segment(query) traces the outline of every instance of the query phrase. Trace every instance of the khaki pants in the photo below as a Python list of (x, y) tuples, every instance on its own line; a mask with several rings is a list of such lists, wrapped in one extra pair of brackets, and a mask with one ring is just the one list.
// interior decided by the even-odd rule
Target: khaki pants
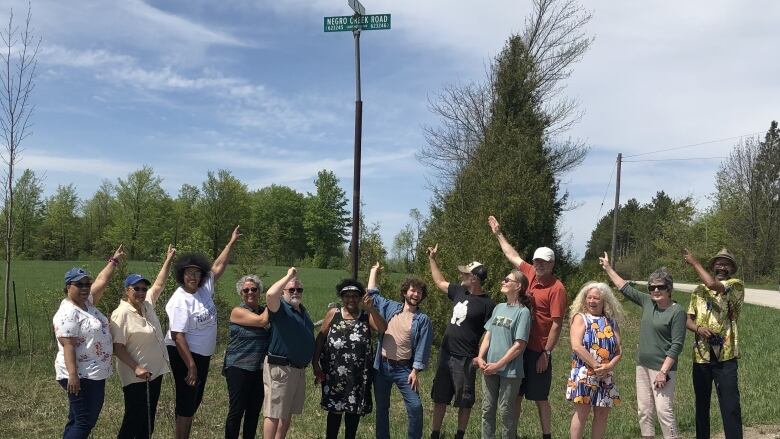
[(305, 369), (301, 369), (290, 366), (271, 365), (266, 358), (263, 369), (264, 398), (262, 410), (264, 417), (276, 419), (288, 419), (294, 414), (301, 414), (304, 406), (306, 385), (305, 376)]
[(678, 438), (677, 426), (673, 410), (674, 393), (676, 382), (676, 371), (670, 371), (668, 375), (669, 379), (663, 388), (659, 389), (654, 387), (655, 378), (659, 371), (636, 365), (636, 388), (639, 422), (642, 436), (655, 436), (655, 430), (654, 421), (657, 414), (662, 433), (664, 438)]

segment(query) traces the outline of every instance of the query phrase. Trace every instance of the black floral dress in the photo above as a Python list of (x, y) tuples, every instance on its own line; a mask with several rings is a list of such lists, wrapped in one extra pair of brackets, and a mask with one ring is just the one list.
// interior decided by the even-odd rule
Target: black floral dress
[(371, 341), (371, 333), (367, 313), (361, 311), (356, 319), (344, 319), (339, 307), (334, 315), (330, 325), (322, 355), (320, 357), (320, 364), (325, 376), (325, 380), (322, 385), (321, 407), (330, 412), (364, 415), (371, 412), (372, 408), (371, 385), (372, 374), (373, 352)]

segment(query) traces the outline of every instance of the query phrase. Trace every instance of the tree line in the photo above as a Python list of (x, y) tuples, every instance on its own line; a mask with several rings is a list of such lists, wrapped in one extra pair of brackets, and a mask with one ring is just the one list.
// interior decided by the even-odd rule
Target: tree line
[[(702, 257), (713, 255), (725, 246), (734, 253), (740, 263), (741, 275), (747, 282), (762, 283), (776, 283), (780, 277), (780, 134), (777, 121), (772, 121), (764, 137), (746, 138), (735, 145), (729, 157), (722, 162), (716, 175), (716, 188), (711, 196), (712, 206), (698, 210), (691, 196), (674, 200), (661, 190), (649, 203), (641, 204), (634, 198), (619, 207), (616, 246), (617, 268), (628, 277), (641, 279), (663, 264), (679, 274), (687, 272), (682, 261), (682, 248), (687, 247)], [(610, 248), (613, 211), (609, 211), (597, 224), (591, 235), (585, 256), (586, 265), (596, 263), (598, 255)]]
[(11, 250), (16, 258), (65, 260), (102, 258), (111, 253), (118, 243), (123, 243), (131, 260), (158, 260), (170, 242), (182, 249), (199, 250), (215, 258), (235, 225), (241, 224), (245, 251), (275, 265), (296, 263), (323, 268), (345, 268), (345, 245), (351, 224), (345, 192), (339, 187), (339, 180), (332, 171), (321, 170), (314, 181), (315, 193), (304, 194), (285, 186), (275, 185), (252, 191), (226, 169), (208, 173), (201, 185), (183, 184), (174, 198), (162, 188), (162, 178), (148, 165), (140, 169), (114, 181), (105, 180), (91, 197), (81, 200), (74, 184), (60, 185), (50, 197), (44, 197), (42, 178), (27, 168), (14, 182), (15, 205), (12, 214), (14, 229)]

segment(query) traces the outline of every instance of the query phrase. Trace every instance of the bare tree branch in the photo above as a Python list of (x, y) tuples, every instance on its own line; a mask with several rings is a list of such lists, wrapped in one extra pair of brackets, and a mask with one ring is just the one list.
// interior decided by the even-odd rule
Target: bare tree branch
[(23, 150), (21, 144), (31, 133), (31, 117), (35, 108), (31, 100), (34, 89), (37, 70), (37, 55), (42, 39), (36, 36), (32, 28), (32, 16), (31, 7), (29, 3), (26, 18), (22, 29), (15, 25), (13, 9), (10, 10), (7, 28), (0, 30), (0, 39), (3, 45), (0, 51), (0, 129), (4, 143), (0, 156), (6, 166), (3, 173), (6, 233), (5, 238), (6, 261), (5, 259), (3, 331), (3, 339), (7, 339), (11, 274), (12, 246), (14, 230), (13, 217), (13, 200), (14, 170), (19, 155)]

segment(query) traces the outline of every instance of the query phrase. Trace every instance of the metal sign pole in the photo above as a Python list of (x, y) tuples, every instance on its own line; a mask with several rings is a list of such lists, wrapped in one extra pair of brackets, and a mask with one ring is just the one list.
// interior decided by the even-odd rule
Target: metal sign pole
[[(360, 179), (362, 131), (362, 109), (361, 86), (360, 63), (360, 34), (361, 30), (358, 25), (353, 31), (355, 46), (356, 99), (355, 104), (354, 166), (353, 183), (353, 207), (352, 236), (351, 248), (352, 266), (352, 275), (353, 279), (358, 279), (359, 263), (359, 243), (360, 221)], [(360, 16), (356, 14), (354, 18), (359, 19)]]

